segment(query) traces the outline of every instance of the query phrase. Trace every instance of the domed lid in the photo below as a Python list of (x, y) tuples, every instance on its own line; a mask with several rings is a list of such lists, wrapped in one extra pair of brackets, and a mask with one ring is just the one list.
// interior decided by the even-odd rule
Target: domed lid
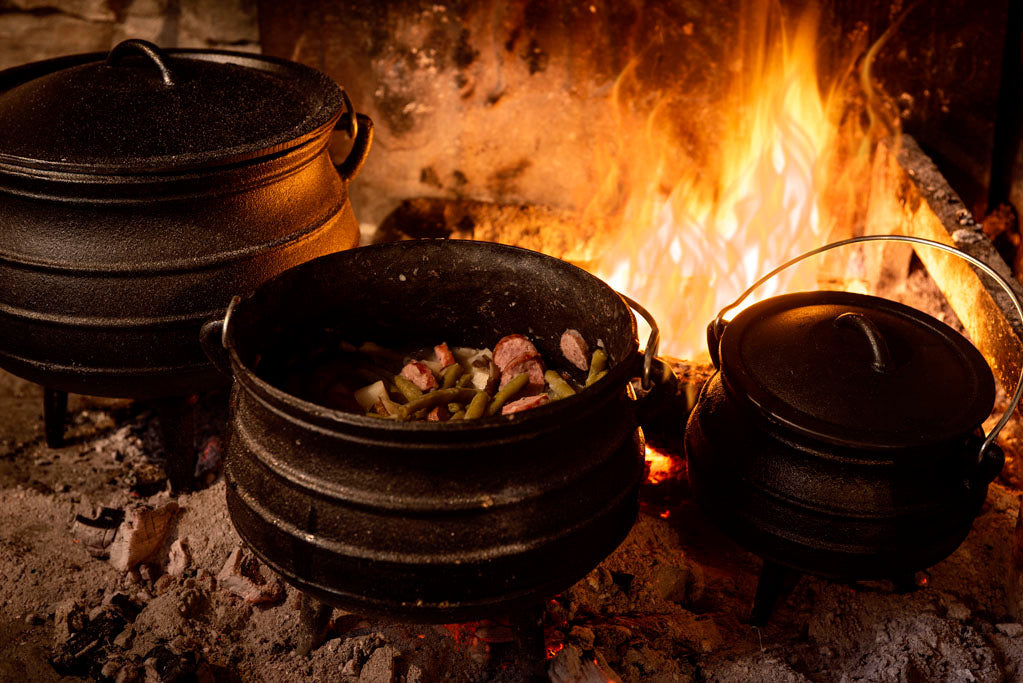
[(890, 300), (846, 292), (806, 292), (773, 297), (743, 310), (724, 328), (720, 344), (720, 365), (723, 378), (734, 397), (782, 428), (835, 445), (871, 449), (921, 447), (968, 435), (990, 415), (995, 395), (994, 378), (982, 355), (958, 332), (930, 316)]
[(338, 85), (317, 70), (292, 62), (246, 53), (194, 50), (164, 50), (144, 41), (132, 40), (119, 43), (107, 55), (96, 53), (42, 61), (0, 72), (0, 164), (17, 168), (100, 174), (178, 171), (233, 163), (289, 149), (331, 128), (342, 114), (344, 98)]

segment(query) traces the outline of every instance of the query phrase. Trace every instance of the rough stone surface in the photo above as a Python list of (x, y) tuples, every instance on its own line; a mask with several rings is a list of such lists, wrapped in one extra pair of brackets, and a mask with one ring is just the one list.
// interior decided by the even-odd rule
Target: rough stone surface
[(48, 58), (72, 54), (107, 51), (122, 39), (139, 38), (151, 41), (162, 47), (216, 48), (258, 52), (260, 48), (256, 0), (136, 0), (129, 2), (114, 0), (15, 0), (5, 3), (0, 16), (0, 69)]
[[(181, 508), (161, 551), (139, 569), (122, 573), (89, 553), (72, 535), (75, 517), (102, 507), (122, 509), (141, 504), (156, 508), (169, 502), (166, 490), (142, 497), (132, 491), (133, 471), (144, 462), (159, 464), (154, 412), (134, 402), (72, 397), (68, 446), (48, 450), (37, 422), (40, 391), (0, 372), (0, 396), (24, 391), (20, 401), (36, 406), (0, 414), (0, 431), (26, 413), (36, 413), (31, 425), (11, 424), (11, 431), (24, 430), (28, 439), (6, 445), (0, 457), (0, 571), (8, 580), (0, 583), (5, 641), (0, 644), (0, 677), (47, 681), (117, 669), (114, 680), (181, 667), (270, 682), (312, 679), (423, 681), (515, 681), (524, 676), (511, 633), (500, 621), (451, 627), (394, 624), (336, 611), (324, 644), (305, 658), (293, 654), (299, 629), (297, 592), (285, 586), (286, 599), (267, 605), (252, 605), (220, 585), (216, 575), (240, 543), (226, 512), (222, 477), (209, 488), (172, 499)], [(573, 587), (548, 601), (544, 618), (546, 642), (553, 659), (566, 650), (582, 652), (578, 665), (596, 660), (602, 672), (625, 681), (741, 681), (916, 680), (1010, 680), (1020, 672), (1023, 627), (1010, 615), (1006, 592), (1019, 492), (996, 483), (962, 548), (930, 570), (930, 586), (911, 594), (898, 594), (885, 582), (844, 586), (802, 576), (763, 630), (745, 624), (760, 562), (720, 535), (689, 499), (678, 467), (669, 478), (643, 487), (643, 514), (622, 546)], [(207, 436), (222, 428), (227, 397), (212, 395), (200, 401), (200, 431)], [(162, 570), (173, 544), (186, 538), (192, 559), (177, 577)], [(58, 674), (49, 660), (58, 654), (67, 674)]]

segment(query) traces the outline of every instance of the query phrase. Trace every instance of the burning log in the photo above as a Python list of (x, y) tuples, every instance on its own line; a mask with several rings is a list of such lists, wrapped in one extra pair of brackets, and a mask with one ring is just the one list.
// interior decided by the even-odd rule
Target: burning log
[[(874, 168), (867, 232), (911, 235), (951, 245), (983, 261), (1010, 280), (1012, 275), (996, 249), (934, 164), (911, 137), (903, 136), (898, 144), (888, 140), (879, 145)], [(974, 343), (988, 360), (999, 383), (1010, 393), (1018, 381), (1023, 363), (1023, 327), (1007, 295), (999, 286), (961, 259), (935, 249), (919, 248), (915, 251), (945, 296)], [(1023, 297), (1023, 287), (1016, 287), (1017, 296)]]

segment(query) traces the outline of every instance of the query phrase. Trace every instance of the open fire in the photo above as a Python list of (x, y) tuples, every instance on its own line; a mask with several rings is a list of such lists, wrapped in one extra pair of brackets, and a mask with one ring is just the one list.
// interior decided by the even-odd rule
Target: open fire
[[(942, 180), (876, 140), (899, 126), (862, 88), (869, 66), (867, 30), (858, 24), (835, 39), (827, 8), (770, 0), (736, 3), (585, 3), (571, 9), (548, 3), (352, 3), (346, 16), (319, 0), (298, 0), (291, 6), (258, 2), (264, 50), (331, 70), (377, 122), (379, 141), (351, 198), (368, 238), (380, 222), (412, 236), (450, 235), (522, 244), (578, 263), (650, 310), (661, 327), (661, 347), (683, 379), (668, 435), (648, 447), (639, 521), (625, 542), (580, 582), (522, 613), (448, 625), (413, 625), (325, 608), (283, 582), (245, 548), (224, 510), (225, 480), (218, 473), (226, 396), (206, 395), (198, 402), (198, 436), (205, 446), (192, 495), (169, 496), (160, 456), (159, 415), (143, 403), (72, 396), (67, 445), (48, 449), (36, 423), (37, 387), (2, 374), (0, 397), (15, 410), (0, 425), (0, 482), (11, 505), (0, 507), (0, 567), (14, 579), (0, 589), (11, 645), (0, 651), (0, 674), (50, 676), (54, 671), (108, 680), (292, 680), (297, 676), (365, 683), (440, 680), (507, 682), (533, 676), (559, 683), (680, 680), (1006, 680), (1023, 672), (1023, 520), (1014, 536), (1020, 484), (1018, 465), (993, 485), (973, 531), (960, 550), (909, 585), (878, 581), (844, 584), (807, 576), (789, 578), (773, 620), (761, 629), (747, 623), (761, 561), (722, 536), (692, 499), (680, 438), (681, 427), (707, 374), (705, 325), (770, 268), (831, 240), (876, 230), (913, 232), (919, 220), (967, 229), (972, 237), (923, 235), (978, 250), (979, 226), (946, 217), (940, 205), (957, 201)], [(835, 261), (816, 259), (757, 290), (745, 307), (787, 290), (860, 288), (867, 268), (838, 254)], [(1003, 383), (1019, 373), (1012, 324), (1003, 320), (980, 346)], [(944, 301), (918, 264), (911, 285), (927, 293), (911, 303), (945, 316)], [(430, 211), (412, 217), (380, 208), (423, 194)], [(1014, 419), (1000, 441), (1012, 452), (1023, 442), (1023, 428)], [(539, 130), (522, 111), (549, 117), (561, 131)], [(318, 535), (316, 512), (302, 507), (295, 519)], [(933, 271), (942, 288), (963, 280), (961, 271)], [(137, 562), (123, 559), (144, 542), (155, 549)], [(914, 10), (893, 2), (886, 21)], [(57, 603), (54, 597), (71, 583), (81, 589)], [(570, 96), (554, 97), (559, 83), (569, 83)]]
[[(643, 57), (636, 57), (616, 81), (612, 96), (617, 129), (596, 163), (605, 175), (586, 214), (612, 231), (615, 237), (595, 254), (594, 271), (622, 292), (646, 304), (662, 327), (665, 353), (681, 358), (697, 358), (706, 353), (705, 326), (723, 308), (770, 268), (823, 243), (830, 234), (851, 234), (851, 226), (839, 226), (827, 202), (856, 196), (854, 182), (867, 183), (862, 158), (848, 153), (849, 145), (840, 144), (840, 120), (848, 119), (855, 102), (848, 97), (850, 70), (841, 71), (822, 86), (818, 81), (819, 14), (812, 8), (796, 20), (784, 14), (779, 4), (753, 1), (743, 8), (733, 51), (728, 57), (728, 83), (721, 93), (706, 93), (707, 109), (698, 116), (678, 113), (679, 97), (668, 83), (662, 92), (646, 93), (636, 81), (636, 71), (644, 68)], [(776, 293), (815, 286), (813, 271), (795, 270), (768, 283), (746, 301), (746, 306)], [(848, 129), (844, 133), (862, 140), (868, 132)], [(850, 192), (835, 192), (839, 182), (848, 183)]]

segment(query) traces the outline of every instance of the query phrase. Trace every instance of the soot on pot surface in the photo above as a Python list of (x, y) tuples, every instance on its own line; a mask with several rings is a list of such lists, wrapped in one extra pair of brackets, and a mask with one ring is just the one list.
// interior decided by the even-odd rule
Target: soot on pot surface
[[(527, 336), (515, 333), (501, 337), (490, 349), (446, 344), (385, 346), (370, 340), (355, 344), (336, 326), (301, 335), (302, 344), (277, 349), (259, 363), (258, 373), (271, 383), (299, 398), (337, 410), (397, 421), (420, 420), (439, 422), (470, 420), (517, 413), (573, 396), (607, 375), (608, 353), (598, 345), (591, 354), (589, 344), (578, 330), (566, 329), (559, 340), (560, 357), (545, 359)], [(563, 367), (548, 366), (548, 359)]]

